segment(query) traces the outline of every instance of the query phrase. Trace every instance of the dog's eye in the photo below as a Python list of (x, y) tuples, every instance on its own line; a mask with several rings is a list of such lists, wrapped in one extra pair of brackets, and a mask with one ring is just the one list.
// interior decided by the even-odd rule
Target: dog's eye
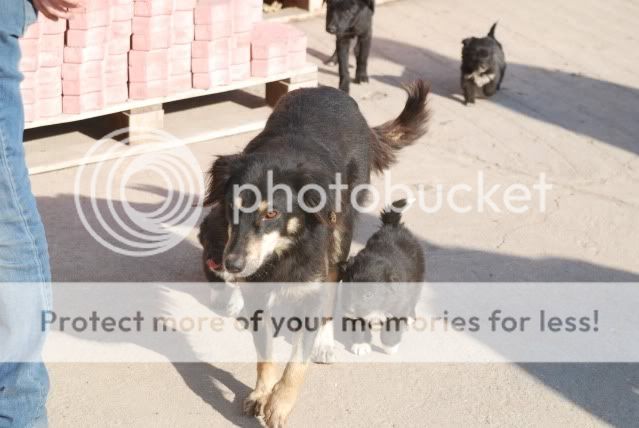
[(269, 220), (274, 219), (278, 217), (280, 213), (279, 212), (275, 210), (271, 210), (264, 213), (263, 218)]

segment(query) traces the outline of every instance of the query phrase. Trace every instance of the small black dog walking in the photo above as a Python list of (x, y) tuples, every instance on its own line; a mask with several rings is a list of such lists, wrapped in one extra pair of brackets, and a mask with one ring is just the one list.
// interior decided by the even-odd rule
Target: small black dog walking
[(336, 35), (336, 49), (334, 54), (327, 62), (334, 62), (335, 56), (339, 65), (339, 88), (348, 94), (350, 86), (350, 79), (348, 65), (348, 59), (351, 39), (357, 38), (355, 49), (356, 63), (356, 72), (355, 83), (365, 83), (369, 81), (367, 66), (372, 40), (372, 22), (375, 6), (375, 0), (326, 0), (327, 5), (326, 26), (326, 32)]
[(482, 38), (471, 37), (463, 40), (461, 75), (461, 85), (464, 96), (465, 104), (474, 104), (477, 95), (481, 95), (489, 97), (495, 94), (500, 88), (505, 74), (506, 68), (505, 56), (502, 45), (495, 37), (495, 30), (498, 23), (494, 23), (487, 36)]

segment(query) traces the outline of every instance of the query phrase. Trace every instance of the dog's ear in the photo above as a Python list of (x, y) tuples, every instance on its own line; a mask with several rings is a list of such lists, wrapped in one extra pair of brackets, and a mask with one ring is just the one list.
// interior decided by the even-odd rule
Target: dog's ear
[(241, 158), (242, 154), (234, 154), (236, 155), (219, 156), (213, 163), (208, 173), (208, 180), (206, 194), (203, 205), (208, 206), (223, 200), (227, 182), (232, 174), (234, 164), (238, 162)]
[(331, 184), (326, 174), (319, 171), (306, 171), (301, 174), (296, 186), (299, 193), (303, 192), (303, 199), (305, 206), (307, 212), (311, 214), (320, 222), (331, 227), (335, 225), (337, 221), (337, 216), (335, 208), (334, 196), (329, 186)]
[(466, 47), (473, 41), (474, 37), (470, 37), (470, 38), (463, 39), (462, 42), (463, 46)]

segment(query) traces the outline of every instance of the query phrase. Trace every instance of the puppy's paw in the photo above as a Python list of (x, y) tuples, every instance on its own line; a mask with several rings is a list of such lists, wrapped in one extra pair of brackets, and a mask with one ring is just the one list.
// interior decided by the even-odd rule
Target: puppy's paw
[(385, 353), (389, 355), (392, 355), (397, 353), (399, 349), (399, 344), (395, 344), (397, 345), (390, 346), (386, 345), (382, 345), (382, 347)]
[(296, 397), (296, 390), (281, 383), (275, 384), (275, 386), (264, 408), (264, 422), (268, 428), (282, 428), (286, 426), (286, 423), (295, 403)]
[(321, 364), (331, 364), (335, 363), (334, 346), (332, 345), (322, 345), (317, 346), (313, 349), (313, 353), (311, 359), (314, 363)]
[(368, 343), (356, 343), (352, 344), (350, 349), (353, 354), (360, 356), (364, 356), (370, 354), (372, 350), (371, 345)]
[(270, 394), (270, 392), (262, 390), (253, 390), (249, 395), (244, 401), (243, 406), (243, 410), (246, 415), (251, 416), (263, 416), (265, 407), (268, 401)]
[(331, 57), (329, 58), (323, 62), (323, 64), (329, 66), (333, 66), (337, 65), (337, 58), (335, 57)]

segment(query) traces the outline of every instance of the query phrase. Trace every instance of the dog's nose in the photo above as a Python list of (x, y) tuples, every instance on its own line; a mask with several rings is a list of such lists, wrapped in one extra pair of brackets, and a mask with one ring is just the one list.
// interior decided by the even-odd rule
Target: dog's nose
[(244, 269), (245, 265), (245, 259), (237, 254), (230, 254), (225, 257), (224, 262), (224, 266), (226, 270), (230, 273), (236, 274), (240, 272)]
[(328, 26), (327, 24), (326, 31), (330, 34), (335, 34), (337, 31), (337, 27), (335, 25), (331, 24), (329, 24)]

